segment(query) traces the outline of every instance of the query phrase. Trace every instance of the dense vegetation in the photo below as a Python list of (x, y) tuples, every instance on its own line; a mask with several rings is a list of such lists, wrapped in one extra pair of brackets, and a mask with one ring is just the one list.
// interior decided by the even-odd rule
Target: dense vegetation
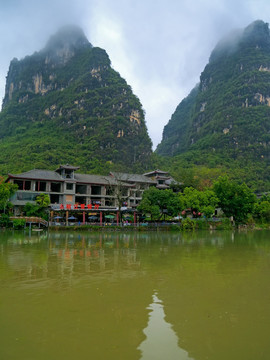
[(157, 150), (158, 155), (175, 157), (165, 160), (170, 162), (170, 167), (173, 171), (178, 168), (178, 178), (181, 171), (188, 168), (193, 172), (200, 174), (200, 169), (207, 169), (213, 174), (225, 173), (240, 181), (244, 181), (259, 191), (270, 190), (270, 38), (268, 25), (260, 21), (256, 21), (243, 31), (234, 34), (220, 42), (212, 53), (209, 63), (202, 72), (199, 86), (194, 89), (189, 96), (180, 103), (168, 124), (164, 127), (163, 139)]
[(11, 206), (11, 204), (9, 201), (10, 197), (15, 193), (18, 187), (17, 186), (17, 185), (10, 183), (5, 183), (3, 178), (1, 176), (0, 179), (0, 212), (6, 213), (6, 210), (8, 213)]
[(103, 49), (92, 47), (82, 33), (75, 29), (74, 41), (62, 31), (51, 39), (45, 49), (20, 61), (14, 59), (11, 63), (7, 79), (3, 110), (0, 114), (0, 167), (2, 175), (11, 172), (20, 172), (34, 168), (42, 168), (53, 169), (61, 163), (68, 163), (80, 166), (82, 171), (87, 172), (105, 173), (112, 169), (136, 171), (147, 170), (151, 153), (151, 141), (148, 135), (145, 123), (143, 110), (139, 100), (133, 93), (131, 89), (118, 73), (111, 68), (108, 56)]
[(213, 186), (202, 190), (198, 190), (192, 187), (185, 187), (183, 192), (176, 193), (171, 190), (159, 190), (153, 187), (145, 191), (141, 202), (138, 207), (139, 211), (150, 217), (151, 220), (159, 220), (165, 218), (165, 216), (174, 217), (181, 214), (183, 218), (203, 219), (207, 222), (215, 216), (215, 212), (219, 207), (222, 211), (222, 217), (228, 218), (237, 225), (242, 224), (253, 224), (256, 222), (262, 225), (265, 224), (269, 226), (270, 216), (270, 196), (264, 196), (261, 198), (257, 198), (251, 189), (245, 183), (239, 184), (226, 177), (220, 177), (215, 181)]

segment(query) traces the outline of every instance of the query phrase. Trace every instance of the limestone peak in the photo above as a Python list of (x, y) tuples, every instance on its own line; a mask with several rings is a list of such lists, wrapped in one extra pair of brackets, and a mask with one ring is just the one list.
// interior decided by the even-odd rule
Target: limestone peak
[(77, 48), (88, 46), (92, 46), (89, 42), (85, 35), (83, 31), (80, 27), (73, 25), (66, 25), (58, 30), (54, 35), (52, 35), (46, 45), (45, 49), (50, 51), (59, 50), (69, 47), (70, 48), (74, 48), (79, 49)]

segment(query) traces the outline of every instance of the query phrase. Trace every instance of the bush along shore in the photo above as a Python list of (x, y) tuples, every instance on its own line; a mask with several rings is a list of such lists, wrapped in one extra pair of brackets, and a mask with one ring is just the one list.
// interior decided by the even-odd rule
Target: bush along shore
[[(85, 224), (63, 225), (59, 226), (52, 225), (48, 227), (49, 230), (58, 231), (106, 231), (110, 232), (115, 231), (127, 232), (134, 231), (140, 232), (153, 231), (186, 231), (209, 230), (232, 230), (237, 229), (244, 230), (257, 230), (270, 229), (270, 223), (255, 223), (252, 218), (251, 220), (245, 224), (236, 224), (230, 219), (225, 217), (221, 218), (209, 219), (201, 218), (203, 219), (193, 219), (188, 217), (176, 222), (148, 222), (135, 224), (119, 225), (107, 223), (103, 225), (95, 224)], [(22, 230), (29, 227), (29, 226), (24, 219), (16, 219), (12, 220), (6, 215), (4, 216), (0, 216), (0, 228), (5, 229)], [(34, 231), (38, 229), (42, 230), (44, 229), (32, 224), (31, 229)]]

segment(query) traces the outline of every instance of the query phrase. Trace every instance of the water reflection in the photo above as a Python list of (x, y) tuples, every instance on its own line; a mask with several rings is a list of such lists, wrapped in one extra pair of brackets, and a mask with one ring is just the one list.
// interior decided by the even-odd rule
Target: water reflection
[[(195, 263), (203, 267), (215, 269), (219, 273), (231, 271), (242, 271), (249, 265), (250, 260), (254, 261), (255, 257), (243, 256), (249, 252), (255, 255), (262, 247), (264, 242), (252, 241), (244, 234), (221, 233), (215, 232), (210, 233), (206, 232), (191, 234), (176, 233), (172, 234), (156, 233), (152, 234), (142, 233), (99, 233), (53, 232), (32, 234), (15, 232), (0, 233), (0, 255), (2, 255), (2, 263), (0, 260), (0, 271), (8, 270), (10, 274), (15, 272), (19, 281), (26, 279), (38, 280), (45, 279), (57, 280), (58, 284), (65, 286), (73, 286), (85, 276), (100, 275), (110, 277), (114, 274), (123, 277), (135, 277), (140, 273), (161, 267), (171, 269), (175, 266), (186, 267), (190, 263)], [(225, 256), (227, 253), (230, 257)]]
[(147, 327), (143, 331), (147, 338), (142, 342), (138, 348), (142, 353), (141, 360), (162, 360), (166, 359), (175, 360), (186, 360), (191, 359), (186, 351), (182, 350), (178, 345), (178, 339), (176, 334), (173, 330), (171, 325), (165, 321), (165, 317), (164, 308), (162, 302), (158, 297), (157, 292), (153, 296), (153, 301), (148, 308), (151, 311), (149, 315), (149, 319)]
[(0, 351), (2, 359), (59, 359), (72, 360), (78, 356), (82, 359), (150, 359), (159, 355), (166, 359), (227, 360), (252, 359), (268, 360), (270, 356), (269, 332), (270, 328), (270, 251), (269, 232), (239, 233), (224, 232), (172, 233), (109, 233), (73, 232), (63, 233), (59, 231), (40, 234), (13, 232), (0, 232)]

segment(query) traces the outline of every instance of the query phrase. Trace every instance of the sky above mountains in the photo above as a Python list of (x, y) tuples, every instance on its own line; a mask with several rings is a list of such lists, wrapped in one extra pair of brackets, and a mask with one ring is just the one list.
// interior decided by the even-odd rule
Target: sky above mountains
[(140, 100), (146, 113), (146, 122), (154, 147), (161, 141), (163, 127), (169, 120), (176, 107), (199, 81), (200, 74), (209, 60), (211, 52), (220, 38), (234, 29), (246, 27), (250, 23), (258, 19), (269, 22), (270, 4), (269, 0), (196, 0), (192, 2), (188, 0), (36, 0), (0, 0), (0, 98), (4, 97), (5, 78), (7, 74), (10, 61), (15, 57), (20, 59), (42, 49), (50, 37), (63, 25), (74, 24), (81, 27), (91, 44), (105, 49), (111, 59), (113, 68), (126, 80)]

